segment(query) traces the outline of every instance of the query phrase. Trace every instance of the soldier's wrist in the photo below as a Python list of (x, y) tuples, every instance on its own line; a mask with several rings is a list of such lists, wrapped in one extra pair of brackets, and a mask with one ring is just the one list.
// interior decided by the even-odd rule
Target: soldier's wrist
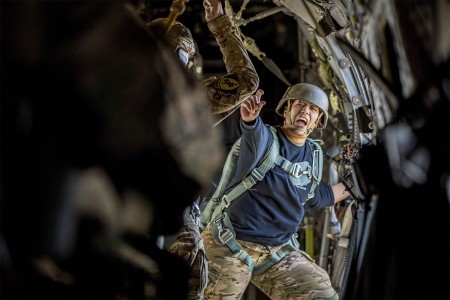
[(207, 23), (208, 27), (213, 34), (218, 34), (218, 35), (222, 34), (230, 29), (234, 24), (228, 15), (222, 15), (212, 20)]

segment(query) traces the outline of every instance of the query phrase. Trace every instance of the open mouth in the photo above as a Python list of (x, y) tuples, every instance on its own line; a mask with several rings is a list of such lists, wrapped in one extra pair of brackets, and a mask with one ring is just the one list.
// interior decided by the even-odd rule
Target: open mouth
[(298, 118), (295, 123), (295, 125), (302, 128), (306, 127), (308, 122), (306, 118), (302, 117), (300, 118)]

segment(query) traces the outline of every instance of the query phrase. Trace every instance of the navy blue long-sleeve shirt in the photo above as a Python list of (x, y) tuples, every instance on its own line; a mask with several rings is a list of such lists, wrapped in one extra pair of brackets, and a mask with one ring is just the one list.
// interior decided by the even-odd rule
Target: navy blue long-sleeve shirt
[[(230, 205), (226, 210), (236, 233), (236, 238), (242, 240), (270, 246), (278, 246), (288, 241), (292, 235), (297, 232), (304, 215), (306, 208), (322, 208), (334, 205), (333, 193), (330, 185), (319, 184), (315, 190), (315, 195), (305, 205), (301, 205), (307, 198), (312, 182), (302, 186), (294, 184), (289, 178), (289, 174), (275, 165), (266, 175), (262, 181), (258, 182)], [(273, 141), (273, 136), (268, 127), (264, 124), (259, 116), (252, 126), (241, 121), (242, 137), (236, 172), (227, 190), (228, 191), (236, 182), (240, 182), (264, 157)], [(289, 141), (278, 125), (277, 134), (280, 144), (280, 154), (292, 163), (307, 161), (312, 165), (312, 150), (307, 141), (303, 146), (298, 146)]]

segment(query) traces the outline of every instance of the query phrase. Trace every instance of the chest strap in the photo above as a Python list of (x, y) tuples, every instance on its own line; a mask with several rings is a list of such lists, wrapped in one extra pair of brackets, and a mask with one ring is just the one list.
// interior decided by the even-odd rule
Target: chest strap
[(314, 194), (315, 189), (320, 182), (322, 175), (323, 155), (322, 150), (320, 146), (320, 140), (313, 140), (308, 138), (309, 144), (312, 149), (312, 166), (310, 166), (308, 162), (301, 162), (293, 163), (288, 160), (281, 155), (277, 155), (275, 160), (275, 164), (290, 175), (297, 178), (301, 176), (306, 176), (311, 179), (312, 177), (312, 182), (308, 196), (306, 200), (301, 204), (303, 205), (310, 199), (314, 197), (315, 193)]

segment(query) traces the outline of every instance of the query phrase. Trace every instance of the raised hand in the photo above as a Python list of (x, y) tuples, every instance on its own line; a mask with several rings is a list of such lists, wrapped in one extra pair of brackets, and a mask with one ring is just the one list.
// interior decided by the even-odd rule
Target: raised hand
[(217, 18), (223, 15), (224, 15), (222, 4), (219, 0), (203, 0), (203, 4), (205, 11), (205, 20), (208, 22)]
[(244, 101), (241, 105), (240, 110), (242, 120), (246, 122), (251, 122), (256, 119), (256, 118), (259, 114), (262, 108), (266, 103), (265, 101), (261, 101), (261, 98), (264, 93), (263, 89), (258, 89), (257, 92)]

